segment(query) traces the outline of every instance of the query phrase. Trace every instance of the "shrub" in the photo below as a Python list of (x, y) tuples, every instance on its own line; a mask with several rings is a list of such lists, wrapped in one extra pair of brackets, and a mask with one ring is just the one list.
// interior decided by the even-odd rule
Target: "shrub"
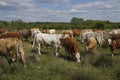
[(111, 57), (104, 55), (106, 54), (102, 54), (98, 56), (93, 57), (95, 58), (92, 63), (92, 65), (94, 65), (96, 67), (109, 67), (113, 65), (113, 61)]

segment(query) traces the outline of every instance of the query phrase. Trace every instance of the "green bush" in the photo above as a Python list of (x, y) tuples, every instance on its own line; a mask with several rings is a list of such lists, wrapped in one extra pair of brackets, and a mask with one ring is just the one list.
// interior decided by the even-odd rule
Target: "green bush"
[(113, 61), (112, 57), (108, 56), (107, 54), (107, 56), (104, 54), (100, 54), (102, 55), (95, 56), (93, 61), (92, 64), (93, 66), (98, 67), (111, 67), (113, 65)]

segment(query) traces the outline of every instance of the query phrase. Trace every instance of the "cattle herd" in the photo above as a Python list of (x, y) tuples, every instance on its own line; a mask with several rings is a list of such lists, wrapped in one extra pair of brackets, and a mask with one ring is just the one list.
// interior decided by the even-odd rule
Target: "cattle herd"
[[(108, 31), (107, 32), (103, 30), (97, 29), (81, 29), (83, 30), (76, 29), (68, 30), (64, 30), (59, 33), (57, 33), (55, 29), (45, 30), (39, 30), (39, 28), (25, 29), (12, 32), (7, 30), (3, 28), (0, 28), (0, 55), (4, 56), (7, 60), (10, 66), (11, 64), (11, 63), (15, 61), (20, 57), (23, 63), (24, 67), (26, 67), (26, 63), (24, 57), (24, 51), (22, 41), (24, 40), (28, 40), (26, 41), (31, 42), (32, 40), (33, 44), (32, 46), (33, 48), (35, 44), (38, 52), (41, 56), (41, 49), (42, 45), (47, 46), (52, 46), (55, 50), (55, 55), (57, 56), (59, 55), (59, 51), (61, 47), (64, 47), (66, 51), (66, 56), (68, 56), (72, 59), (74, 59), (78, 62), (80, 62), (80, 53), (78, 47), (78, 45), (84, 43), (86, 43), (85, 46), (85, 50), (88, 51), (92, 51), (96, 49), (96, 48), (98, 44), (101, 49), (103, 44), (108, 43), (110, 49), (113, 57), (114, 53), (114, 51), (115, 49), (120, 47), (120, 29), (116, 29)], [(76, 41), (76, 39), (75, 36), (78, 37)], [(79, 42), (79, 44), (77, 42), (78, 40)]]

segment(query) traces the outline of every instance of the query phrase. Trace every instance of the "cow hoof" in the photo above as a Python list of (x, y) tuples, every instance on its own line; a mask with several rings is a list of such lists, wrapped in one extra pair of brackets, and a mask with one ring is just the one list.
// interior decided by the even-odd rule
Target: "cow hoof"
[(77, 62), (82, 62), (79, 60), (77, 60)]
[(24, 68), (27, 68), (26, 64), (25, 66), (24, 64)]
[(41, 55), (41, 53), (37, 53), (40, 55)]
[(56, 57), (57, 56), (60, 54), (56, 53)]

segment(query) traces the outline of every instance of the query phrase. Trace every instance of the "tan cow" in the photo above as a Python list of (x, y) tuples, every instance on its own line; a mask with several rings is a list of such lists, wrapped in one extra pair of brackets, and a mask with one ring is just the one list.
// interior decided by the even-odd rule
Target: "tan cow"
[(97, 43), (96, 39), (94, 37), (90, 37), (87, 41), (86, 51), (94, 51), (92, 50), (96, 49)]
[(0, 55), (4, 56), (7, 60), (10, 66), (12, 62), (17, 61), (17, 60), (19, 56), (22, 60), (24, 67), (26, 67), (24, 56), (24, 51), (22, 45), (22, 41), (17, 38), (3, 38), (5, 39), (0, 39)]

